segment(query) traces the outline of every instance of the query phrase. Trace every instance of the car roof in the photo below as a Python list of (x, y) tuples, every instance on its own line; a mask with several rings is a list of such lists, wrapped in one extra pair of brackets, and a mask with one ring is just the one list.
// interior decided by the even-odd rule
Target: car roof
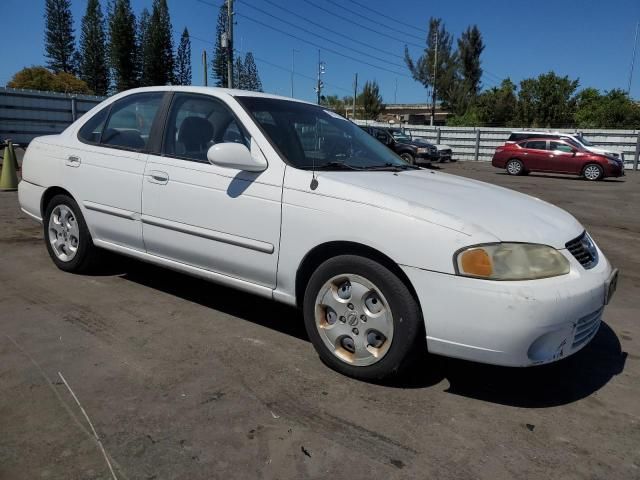
[(514, 143), (522, 143), (530, 141), (564, 141), (565, 139), (554, 137), (546, 137), (539, 136), (535, 137), (532, 137), (519, 140)]
[(246, 90), (222, 88), (223, 87), (185, 86), (173, 86), (157, 86), (136, 88), (120, 92), (119, 96), (125, 96), (129, 94), (137, 93), (165, 91), (210, 94), (214, 93), (220, 95), (228, 95), (232, 97), (256, 97), (283, 100), (312, 105), (318, 104), (297, 99), (260, 92)]
[(544, 131), (526, 130), (521, 131), (512, 131), (511, 134), (512, 135), (516, 134), (521, 135), (547, 136), (562, 136), (573, 137), (579, 134), (575, 133), (569, 133), (556, 131), (554, 132)]

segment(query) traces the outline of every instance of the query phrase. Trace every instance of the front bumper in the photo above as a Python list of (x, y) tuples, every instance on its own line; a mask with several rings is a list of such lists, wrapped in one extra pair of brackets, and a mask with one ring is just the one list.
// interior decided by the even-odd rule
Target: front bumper
[(613, 271), (605, 256), (599, 251), (599, 264), (586, 271), (567, 250), (561, 250), (571, 263), (571, 273), (558, 277), (529, 281), (490, 281), (434, 272), (406, 266), (402, 267), (417, 292), (424, 316), (429, 351), (436, 354), (503, 366), (528, 366), (553, 362), (579, 351), (595, 336), (600, 325), (610, 278)]

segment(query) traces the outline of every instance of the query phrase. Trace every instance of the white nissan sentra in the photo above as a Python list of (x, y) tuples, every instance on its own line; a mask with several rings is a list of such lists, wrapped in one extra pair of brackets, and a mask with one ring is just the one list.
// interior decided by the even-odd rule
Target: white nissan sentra
[[(244, 91), (199, 87), (153, 87), (127, 91), (106, 100), (58, 135), (36, 138), (26, 152), (18, 197), (24, 213), (43, 223), (46, 247), (55, 265), (68, 272), (87, 272), (103, 248), (302, 308), (309, 337), (324, 362), (341, 373), (364, 379), (379, 379), (401, 370), (425, 346), (431, 353), (506, 366), (529, 366), (556, 361), (585, 347), (598, 331), (604, 309), (616, 285), (617, 273), (580, 223), (566, 212), (540, 200), (496, 186), (411, 166), (351, 122), (323, 107), (291, 99)], [(212, 286), (210, 295), (221, 294)]]

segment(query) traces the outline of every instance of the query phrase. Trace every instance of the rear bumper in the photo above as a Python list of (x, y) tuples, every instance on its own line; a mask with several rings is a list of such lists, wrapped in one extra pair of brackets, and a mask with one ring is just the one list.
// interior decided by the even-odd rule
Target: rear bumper
[(612, 272), (610, 264), (601, 252), (599, 263), (592, 270), (585, 270), (566, 249), (561, 252), (571, 261), (571, 272), (564, 276), (531, 281), (511, 282), (486, 281), (422, 270), (411, 267), (403, 267), (417, 292), (423, 311), (429, 351), (436, 354), (503, 366), (528, 366), (552, 362), (573, 354), (588, 344), (598, 331), (604, 307), (606, 286)]
[(41, 202), (45, 189), (44, 187), (22, 180), (18, 186), (18, 197), (21, 210), (26, 214), (38, 222), (42, 222)]

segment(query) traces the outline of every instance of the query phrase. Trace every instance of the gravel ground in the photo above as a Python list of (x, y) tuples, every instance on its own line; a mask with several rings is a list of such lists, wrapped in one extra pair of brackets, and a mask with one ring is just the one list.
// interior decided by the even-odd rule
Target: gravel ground
[(619, 289), (593, 342), (578, 354), (553, 365), (528, 369), (511, 369), (427, 356), (404, 377), (380, 386), (342, 377), (321, 364), (304, 332), (300, 312), (266, 300), (130, 260), (115, 259), (100, 276), (67, 275), (53, 267), (43, 244), (41, 227), (20, 214), (15, 193), (0, 192), (0, 479), (108, 479), (112, 477), (91, 428), (58, 373), (62, 374), (92, 422), (118, 479), (305, 478), (502, 478), (625, 479), (640, 478), (640, 328), (638, 324), (640, 301), (640, 174), (631, 171), (625, 179), (591, 183), (575, 178), (545, 175), (509, 177), (485, 163), (444, 164), (441, 170), (498, 184), (543, 198), (570, 211), (587, 227), (613, 263), (621, 269)]

